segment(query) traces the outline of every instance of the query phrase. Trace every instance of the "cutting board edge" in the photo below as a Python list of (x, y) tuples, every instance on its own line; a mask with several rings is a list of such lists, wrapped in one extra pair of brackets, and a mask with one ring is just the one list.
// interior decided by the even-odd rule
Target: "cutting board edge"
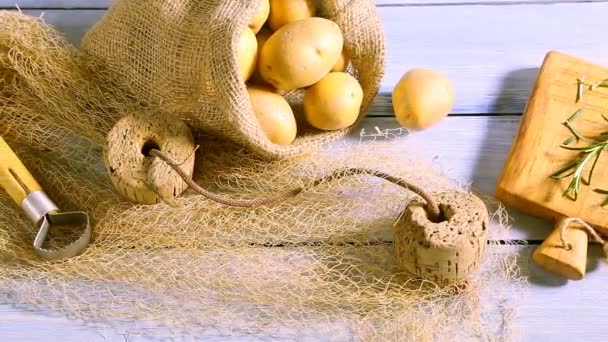
[[(500, 182), (496, 190), (496, 198), (502, 203), (508, 207), (516, 209), (531, 215), (548, 221), (554, 224), (560, 219), (566, 217), (566, 216), (552, 209), (543, 206), (538, 203), (525, 198), (518, 194), (508, 191), (504, 187)], [(592, 222), (589, 222), (598, 232), (602, 236), (608, 237), (608, 226), (597, 225)]]

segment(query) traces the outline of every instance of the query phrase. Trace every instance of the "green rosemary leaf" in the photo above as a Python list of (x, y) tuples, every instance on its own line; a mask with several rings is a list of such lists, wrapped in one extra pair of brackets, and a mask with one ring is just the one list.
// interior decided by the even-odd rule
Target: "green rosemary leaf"
[(593, 191), (600, 194), (608, 195), (608, 190), (605, 190), (597, 188), (598, 189), (594, 189)]
[(608, 206), (608, 199), (605, 199), (607, 200), (603, 200), (605, 201), (601, 203), (601, 207), (603, 207)]
[(579, 165), (583, 162), (583, 159), (579, 159), (574, 162), (570, 164), (559, 170), (550, 176), (550, 178), (559, 179), (564, 178), (559, 176), (570, 170), (577, 167)]
[(592, 152), (597, 149), (597, 147), (592, 145), (590, 146), (578, 147), (574, 147), (562, 145), (560, 147), (567, 150), (576, 151), (581, 151), (585, 153), (589, 153)]
[[(576, 137), (574, 136), (572, 136), (570, 137), (563, 142), (562, 145), (566, 146), (570, 144), (571, 143), (576, 140)], [(607, 133), (608, 136), (608, 132), (604, 132)]]
[(588, 177), (586, 181), (584, 179), (583, 182), (585, 185), (589, 185), (591, 184), (591, 180), (593, 175), (598, 161), (600, 157), (603, 150), (602, 149), (598, 149), (600, 150), (597, 150), (594, 161), (590, 170), (588, 174)]
[(578, 118), (583, 111), (583, 108), (580, 108), (572, 114), (565, 122), (564, 120), (564, 124), (566, 123), (570, 123)]
[(601, 81), (595, 84), (594, 83), (594, 88), (601, 87), (599, 88), (603, 87), (605, 87), (603, 88), (608, 87), (608, 79), (605, 79)]
[(576, 101), (577, 103), (581, 101), (579, 100), (582, 100), (584, 92), (584, 87), (585, 83), (581, 79), (577, 79), (577, 90)]
[(567, 174), (561, 175), (555, 175), (555, 174), (550, 176), (550, 178), (559, 180), (560, 179), (564, 179), (569, 177), (575, 174), (576, 172), (576, 170)]
[(574, 201), (578, 200), (578, 195), (580, 184), (580, 179), (576, 177), (574, 177), (566, 190), (563, 194), (563, 196), (569, 198)]
[(608, 122), (608, 118), (603, 114), (601, 114), (602, 118), (607, 122)]

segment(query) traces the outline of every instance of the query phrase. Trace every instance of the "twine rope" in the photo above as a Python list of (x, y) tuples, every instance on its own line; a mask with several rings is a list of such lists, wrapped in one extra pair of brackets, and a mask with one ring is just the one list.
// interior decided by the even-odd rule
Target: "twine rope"
[(254, 207), (277, 203), (296, 196), (308, 189), (313, 188), (321, 184), (346, 177), (357, 175), (368, 175), (380, 178), (409, 190), (420, 196), (426, 203), (425, 209), (429, 218), (434, 221), (442, 221), (442, 215), (438, 205), (431, 195), (419, 187), (401, 178), (392, 176), (380, 171), (363, 168), (343, 168), (335, 170), (329, 175), (319, 178), (306, 187), (300, 187), (280, 193), (273, 197), (252, 199), (232, 199), (210, 191), (203, 188), (192, 179), (181, 167), (182, 163), (177, 162), (167, 154), (156, 149), (152, 149), (149, 153), (150, 156), (159, 158), (166, 163), (195, 191), (201, 195), (211, 200), (225, 205), (237, 207)]
[(593, 227), (580, 218), (568, 217), (560, 221), (560, 237), (562, 244), (563, 248), (570, 251), (573, 247), (567, 240), (565, 234), (567, 229), (570, 228), (572, 223), (576, 223), (580, 224), (593, 239), (595, 241), (601, 244), (606, 257), (608, 257), (608, 244), (605, 239), (602, 238)]

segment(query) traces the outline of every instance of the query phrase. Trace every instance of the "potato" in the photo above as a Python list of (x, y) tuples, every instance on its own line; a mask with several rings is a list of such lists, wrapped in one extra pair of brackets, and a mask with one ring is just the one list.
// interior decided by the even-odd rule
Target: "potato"
[(363, 91), (359, 83), (353, 76), (343, 72), (331, 72), (320, 81), (306, 90), (304, 98), (304, 110), (307, 121), (314, 127), (323, 130), (335, 130), (345, 128), (353, 125), (359, 116), (363, 95)]
[(278, 144), (286, 145), (290, 144), (295, 140), (297, 132), (297, 126), (294, 114), (290, 106), (284, 98), (280, 95), (267, 88), (256, 86), (248, 86), (247, 88), (253, 110), (259, 122), (261, 127), (271, 142)]
[(333, 72), (341, 72), (345, 71), (347, 66), (349, 62), (349, 58), (347, 54), (346, 50), (343, 49), (341, 54), (338, 60), (334, 66), (331, 70)]
[(340, 58), (343, 44), (343, 38), (339, 27), (333, 22), (323, 18), (314, 17), (297, 21), (284, 26), (273, 34), (268, 40), (261, 51), (258, 68), (264, 80), (278, 89), (289, 90), (306, 87), (316, 83), (327, 74)]
[(260, 4), (258, 8), (248, 25), (249, 28), (255, 33), (259, 32), (265, 23), (269, 16), (270, 8), (269, 0), (260, 0)]
[(315, 0), (270, 0), (270, 12), (268, 20), (269, 27), (275, 32), (285, 25), (295, 21), (307, 18), (314, 17), (316, 13)]
[(414, 130), (422, 130), (431, 127), (447, 116), (452, 107), (454, 99), (454, 93), (452, 85), (448, 79), (438, 72), (430, 69), (417, 68), (409, 71), (402, 77), (394, 89), (392, 98), (393, 106), (397, 121), (404, 127)]
[(252, 75), (255, 69), (256, 69), (258, 52), (256, 37), (252, 30), (246, 26), (242, 33), (237, 47), (237, 51), (239, 70), (241, 75), (245, 81), (249, 79)]
[[(258, 52), (258, 61), (260, 60), (260, 56), (262, 49), (266, 42), (270, 37), (274, 33), (266, 28), (262, 28), (257, 34), (256, 36)], [(263, 85), (267, 85), (265, 81), (263, 80), (258, 68), (256, 67), (250, 81), (255, 84)]]

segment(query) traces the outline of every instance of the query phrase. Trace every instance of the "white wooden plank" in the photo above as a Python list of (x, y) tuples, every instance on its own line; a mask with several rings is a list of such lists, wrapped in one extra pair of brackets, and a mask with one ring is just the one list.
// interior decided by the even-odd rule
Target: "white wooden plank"
[[(435, 0), (431, 1), (421, 0), (376, 0), (376, 4), (380, 6), (440, 6), (447, 5), (451, 6), (468, 5), (506, 5), (529, 4), (546, 4), (571, 3), (608, 2), (607, 0)], [(79, 9), (77, 8), (106, 8), (111, 4), (112, 0), (17, 0), (0, 0), (0, 8), (13, 8), (16, 4), (23, 8), (35, 8), (39, 9), (50, 8)]]
[(529, 258), (535, 247), (527, 247), (520, 253), (525, 273), (528, 277), (529, 285), (526, 290), (525, 299), (521, 301), (521, 313), (515, 322), (522, 328), (524, 341), (561, 341), (565, 342), (576, 341), (606, 341), (606, 322), (608, 318), (608, 296), (606, 296), (606, 284), (608, 280), (608, 265), (600, 247), (595, 245), (590, 248), (588, 262), (586, 278), (580, 281), (569, 281), (553, 275), (537, 267)]
[(79, 45), (81, 39), (91, 26), (101, 18), (105, 12), (105, 10), (31, 10), (23, 10), (25, 14), (38, 17), (42, 16), (46, 22), (54, 26), (59, 31), (63, 33), (67, 40), (73, 44)]
[[(608, 3), (588, 3), (583, 5), (579, 4), (498, 6), (436, 7), (394, 7), (380, 8), (386, 31), (389, 61), (381, 91), (389, 93), (404, 71), (416, 66), (426, 66), (442, 70), (454, 83), (456, 94), (455, 113), (517, 113), (522, 111), (540, 65), (547, 51), (556, 49), (586, 58), (599, 63), (608, 64), (608, 45), (602, 44), (604, 33), (608, 31), (608, 22), (603, 17), (608, 11)], [(585, 25), (571, 25), (584, 19)]]
[[(389, 94), (402, 74), (412, 67), (423, 66), (435, 68), (444, 72), (454, 83), (457, 94), (453, 113), (518, 113), (522, 111), (542, 60), (547, 51), (557, 49), (589, 59), (598, 63), (608, 64), (608, 46), (604, 42), (604, 32), (608, 32), (608, 24), (603, 14), (608, 12), (608, 3), (587, 3), (579, 4), (497, 6), (437, 7), (381, 7), (380, 12), (384, 22), (388, 46), (388, 62), (385, 77), (381, 86), (381, 95), (370, 114), (385, 115), (392, 113)], [(67, 34), (70, 41), (77, 43), (86, 30), (102, 15), (104, 11), (90, 10), (66, 11), (50, 10), (45, 12), (45, 19)], [(584, 19), (585, 25), (573, 25), (565, 24), (579, 22)], [(31, 14), (39, 15), (41, 11), (26, 11)]]
[[(532, 263), (529, 257), (536, 246), (518, 247), (520, 254), (519, 262), (523, 275), (528, 277), (528, 285), (511, 298), (511, 305), (516, 302), (519, 306), (514, 313), (513, 324), (523, 341), (555, 341), (559, 342), (580, 341), (605, 341), (605, 323), (608, 319), (608, 298), (605, 294), (608, 277), (608, 264), (604, 261), (599, 246), (592, 246), (589, 255), (588, 274), (584, 280), (576, 282), (562, 279), (549, 274)], [(73, 320), (69, 320), (54, 314), (45, 312), (30, 312), (3, 304), (0, 308), (0, 329), (3, 340), (12, 341), (141, 341), (153, 338), (161, 340), (177, 338), (170, 331), (137, 322), (133, 322), (110, 329), (102, 329)], [(288, 339), (294, 337), (294, 330), (284, 329), (275, 335), (269, 336), (227, 336), (216, 331), (197, 337), (210, 341), (243, 341)], [(317, 330), (313, 327), (297, 328), (296, 333), (300, 340), (322, 341), (328, 339), (327, 330)], [(513, 247), (497, 246), (488, 248), (490, 252)], [(487, 297), (480, 300), (492, 302), (495, 298)], [(495, 289), (498, 293), (506, 289)]]

